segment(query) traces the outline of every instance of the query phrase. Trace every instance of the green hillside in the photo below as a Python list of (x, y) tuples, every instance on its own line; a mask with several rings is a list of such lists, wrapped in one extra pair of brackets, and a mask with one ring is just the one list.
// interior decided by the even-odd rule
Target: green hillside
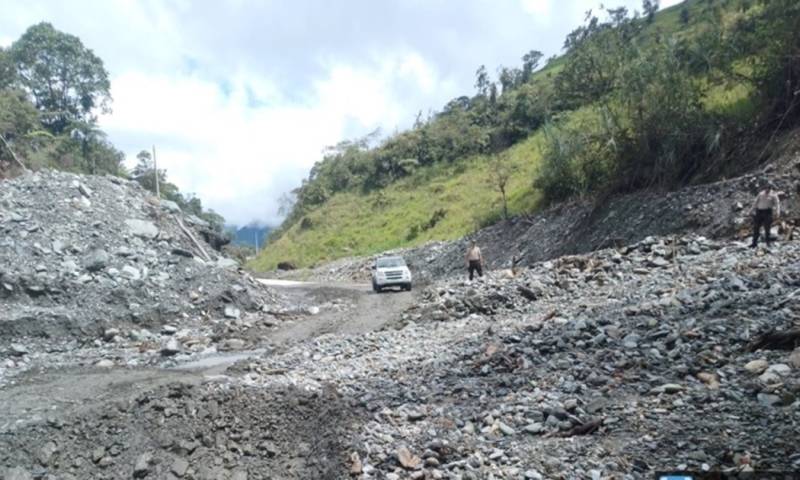
[(370, 254), (393, 248), (456, 238), (503, 218), (502, 179), (507, 178), (506, 193), (508, 215), (531, 212), (547, 204), (573, 198), (658, 186), (669, 188), (690, 182), (708, 180), (748, 167), (739, 161), (742, 151), (762, 143), (777, 129), (790, 127), (798, 118), (788, 81), (800, 91), (798, 55), (787, 55), (787, 51), (800, 52), (800, 7), (791, 1), (691, 0), (664, 10), (637, 15), (618, 9), (607, 10), (605, 18), (591, 19), (568, 36), (564, 54), (540, 67), (541, 53), (530, 51), (520, 68), (501, 68), (495, 81), (482, 66), (476, 73), (477, 93), (452, 100), (437, 115), (417, 120), (414, 127), (376, 144), (371, 138), (341, 143), (329, 151), (294, 193), (294, 202), (283, 224), (272, 235), (264, 251), (250, 266), (257, 270), (270, 270), (283, 260), (303, 267), (345, 256)]

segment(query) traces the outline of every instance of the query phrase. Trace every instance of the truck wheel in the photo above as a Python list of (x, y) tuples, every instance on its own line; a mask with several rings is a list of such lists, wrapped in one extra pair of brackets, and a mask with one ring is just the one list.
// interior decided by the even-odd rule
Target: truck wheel
[(409, 283), (405, 285), (404, 288), (407, 291), (411, 291), (412, 289), (412, 285), (413, 284)]
[(381, 287), (379, 287), (373, 280), (372, 287), (374, 292), (377, 293), (381, 293)]

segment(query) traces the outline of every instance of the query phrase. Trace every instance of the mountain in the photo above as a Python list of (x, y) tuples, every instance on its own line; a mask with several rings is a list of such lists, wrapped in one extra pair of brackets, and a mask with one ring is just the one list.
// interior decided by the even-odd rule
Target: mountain
[(454, 240), (510, 217), (528, 215), (563, 202), (592, 199), (600, 203), (613, 196), (642, 190), (662, 192), (742, 174), (767, 161), (777, 134), (800, 123), (794, 92), (800, 91), (800, 55), (800, 29), (796, 28), (800, 5), (791, 0), (763, 1), (732, 0), (717, 2), (689, 0), (664, 10), (633, 14), (623, 9), (608, 9), (601, 18), (592, 18), (567, 36), (564, 54), (540, 65), (541, 54), (533, 50), (523, 57), (521, 68), (499, 68), (497, 79), (492, 79), (483, 66), (477, 70), (475, 94), (455, 98), (430, 117), (418, 119), (413, 128), (382, 140), (370, 137), (344, 142), (330, 148), (295, 192), (295, 205), (250, 267), (256, 270), (274, 269), (278, 262), (289, 261), (302, 268), (342, 257), (368, 255), (389, 249), (419, 245), (434, 240)]
[(263, 246), (266, 239), (273, 227), (253, 224), (242, 227), (232, 226), (227, 226), (226, 229), (231, 235), (231, 243), (235, 245), (253, 247), (254, 249), (257, 244), (259, 250)]

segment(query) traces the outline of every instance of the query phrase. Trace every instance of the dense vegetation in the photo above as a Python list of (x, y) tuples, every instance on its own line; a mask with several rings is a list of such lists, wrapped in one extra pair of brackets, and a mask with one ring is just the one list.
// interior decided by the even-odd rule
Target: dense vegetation
[[(520, 68), (499, 68), (496, 81), (482, 65), (476, 73), (476, 93), (451, 100), (441, 111), (427, 118), (419, 117), (412, 128), (378, 142), (373, 137), (343, 142), (329, 150), (287, 202), (286, 220), (271, 236), (271, 243), (254, 267), (270, 268), (281, 259), (307, 264), (348, 254), (362, 254), (436, 238), (451, 238), (506, 215), (528, 211), (538, 204), (656, 186), (668, 189), (688, 182), (708, 180), (753, 166), (742, 161), (742, 152), (756, 152), (775, 132), (796, 124), (800, 110), (795, 108), (800, 88), (800, 6), (794, 0), (691, 0), (657, 13), (657, 2), (645, 0), (641, 15), (622, 8), (604, 10), (603, 17), (593, 16), (566, 38), (563, 56), (551, 59), (539, 70), (542, 55), (534, 50), (524, 56)], [(352, 214), (359, 204), (372, 205), (357, 221)], [(449, 185), (447, 191), (430, 190), (429, 185)], [(459, 202), (473, 207), (459, 214)], [(762, 160), (759, 155), (751, 155), (753, 163)]]
[[(110, 113), (111, 99), (109, 76), (102, 61), (75, 36), (58, 31), (51, 24), (43, 22), (32, 26), (7, 49), (0, 48), (0, 178), (13, 175), (24, 169), (54, 168), (89, 174), (109, 174), (133, 178), (150, 191), (155, 192), (155, 173), (149, 152), (144, 151), (137, 156), (139, 163), (130, 173), (124, 166), (125, 155), (111, 144), (97, 122), (97, 114)], [(224, 222), (218, 214), (203, 209), (200, 199), (192, 195), (182, 195), (176, 186), (168, 182), (165, 170), (159, 170), (161, 196), (177, 203), (186, 211), (203, 217), (220, 230)]]

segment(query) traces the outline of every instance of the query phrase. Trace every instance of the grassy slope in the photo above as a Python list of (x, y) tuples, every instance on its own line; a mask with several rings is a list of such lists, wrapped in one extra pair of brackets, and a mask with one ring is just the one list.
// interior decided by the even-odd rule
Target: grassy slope
[[(457, 238), (496, 218), (501, 206), (499, 193), (492, 186), (492, 178), (485, 157), (475, 156), (451, 165), (441, 165), (425, 169), (390, 186), (379, 193), (364, 195), (353, 193), (337, 194), (324, 205), (308, 215), (313, 227), (303, 230), (296, 224), (284, 236), (265, 248), (259, 257), (250, 266), (258, 270), (271, 269), (280, 260), (292, 260), (301, 267), (344, 256), (369, 254), (401, 246), (418, 245), (434, 239), (444, 240)], [(538, 198), (532, 188), (532, 180), (540, 158), (539, 144), (542, 136), (535, 135), (507, 150), (508, 161), (516, 170), (508, 185), (509, 209), (513, 214), (528, 211), (535, 207)], [(446, 214), (434, 227), (420, 232), (416, 238), (408, 240), (409, 233), (415, 225), (426, 224), (437, 209), (446, 209)]]
[[(256, 270), (271, 270), (281, 261), (291, 261), (300, 267), (313, 265), (345, 256), (366, 255), (398, 247), (419, 245), (431, 240), (448, 240), (458, 238), (500, 218), (501, 205), (499, 193), (493, 185), (489, 166), (485, 156), (472, 156), (450, 165), (438, 165), (424, 169), (388, 187), (381, 192), (364, 195), (357, 193), (338, 193), (308, 216), (312, 226), (303, 230), (296, 224), (283, 236), (267, 246), (249, 266)], [(529, 212), (537, 207), (539, 196), (533, 187), (533, 180), (541, 159), (540, 145), (544, 137), (539, 130), (504, 153), (516, 170), (508, 188), (510, 214)], [(721, 86), (710, 88), (707, 108), (723, 110), (734, 108), (745, 110), (741, 113), (746, 116), (746, 105), (740, 105), (747, 96), (747, 90)], [(651, 27), (666, 32), (681, 31), (679, 15), (681, 4), (660, 11)], [(416, 237), (410, 239), (409, 232), (416, 226), (425, 225), (437, 209), (446, 209), (446, 216), (432, 228), (420, 231)], [(550, 81), (562, 67), (563, 59), (556, 59), (538, 73), (536, 81)], [(591, 116), (592, 112), (578, 111), (568, 115), (565, 121), (580, 121)], [(690, 13), (697, 15), (700, 7), (698, 0), (690, 0)]]

